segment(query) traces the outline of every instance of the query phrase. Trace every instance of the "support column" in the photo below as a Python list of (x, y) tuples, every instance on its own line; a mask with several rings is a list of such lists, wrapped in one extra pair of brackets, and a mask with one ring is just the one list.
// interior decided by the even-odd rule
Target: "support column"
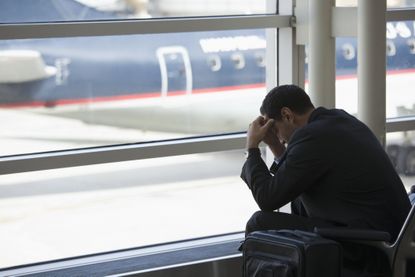
[(324, 106), (330, 108), (335, 108), (335, 40), (332, 36), (331, 28), (332, 24), (332, 9), (334, 4), (334, 0), (309, 0), (309, 61), (308, 65), (309, 87), (309, 93), (312, 101), (315, 106)]
[(384, 144), (385, 140), (386, 118), (386, 0), (365, 0), (363, 1), (358, 1), (358, 116), (374, 133), (379, 140)]

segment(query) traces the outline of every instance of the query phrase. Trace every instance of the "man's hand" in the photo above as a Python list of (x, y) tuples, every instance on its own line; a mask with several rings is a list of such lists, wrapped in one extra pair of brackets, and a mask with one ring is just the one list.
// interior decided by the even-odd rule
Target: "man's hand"
[(268, 146), (276, 158), (278, 158), (282, 156), (282, 155), (285, 151), (285, 146), (280, 140), (278, 134), (278, 128), (277, 128), (274, 123), (268, 130), (264, 138), (263, 137), (263, 142), (268, 145)]
[(247, 149), (252, 148), (258, 148), (260, 142), (266, 137), (269, 130), (273, 125), (275, 120), (271, 119), (266, 120), (263, 116), (259, 116), (250, 124), (247, 133), (247, 141), (246, 145)]

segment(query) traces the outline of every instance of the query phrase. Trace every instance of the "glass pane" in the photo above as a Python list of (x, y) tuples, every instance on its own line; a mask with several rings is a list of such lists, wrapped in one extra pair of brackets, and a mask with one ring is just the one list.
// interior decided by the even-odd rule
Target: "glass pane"
[[(341, 37), (336, 39), (335, 51), (336, 59), (336, 76), (335, 87), (336, 91), (335, 100), (335, 107), (344, 110), (353, 115), (357, 116), (358, 101), (357, 64), (357, 42), (355, 38), (345, 38)], [(306, 91), (308, 91), (308, 69), (307, 46), (306, 49), (305, 73), (306, 83)]]
[(407, 21), (405, 22), (391, 22), (387, 23), (387, 77), (386, 81), (387, 91), (387, 117), (415, 116), (415, 93), (412, 88), (415, 84), (415, 21)]
[(44, 22), (71, 21), (104, 20), (141, 18), (149, 18), (195, 16), (230, 15), (263, 14), (276, 12), (276, 1), (272, 0), (161, 0), (52, 0), (0, 0), (0, 23)]
[(404, 132), (400, 132), (388, 133), (386, 138), (387, 142), (387, 146), (386, 150), (391, 159), (391, 160), (405, 185), (408, 192), (411, 186), (415, 185), (415, 131), (413, 130)]
[(243, 231), (247, 220), (258, 209), (249, 189), (239, 177), (244, 158), (243, 150), (182, 156), (100, 165), (7, 175), (0, 177), (0, 243), (3, 254), (0, 260), (0, 268), (48, 260), (134, 247), (238, 231)]
[(273, 0), (157, 0), (159, 1), (149, 0), (149, 4), (152, 4), (154, 16), (195, 16), (218, 15), (242, 15), (255, 14), (276, 13), (276, 5), (277, 1)]
[[(415, 93), (408, 88), (415, 86), (415, 25), (413, 21), (408, 21), (404, 22), (387, 22), (387, 44), (386, 55), (387, 59), (386, 94), (386, 114), (388, 118), (404, 116), (411, 116), (415, 115)], [(336, 107), (344, 109), (353, 114), (357, 114), (357, 103), (358, 99), (357, 92), (358, 88), (357, 77), (357, 42), (355, 38), (347, 38), (343, 37), (336, 39)]]
[[(415, 0), (387, 0), (387, 7), (390, 8), (395, 8), (414, 7), (415, 5)], [(357, 1), (359, 0), (336, 0), (336, 6), (349, 7), (357, 6)]]
[(258, 115), (260, 103), (265, 93), (265, 55), (266, 41), (264, 29), (248, 30), (121, 36), (14, 40), (0, 41), (0, 68), (8, 68), (13, 70), (0, 71), (0, 121), (2, 128), (0, 136), (0, 156), (14, 154), (123, 143), (169, 139), (190, 136), (245, 131), (249, 122)]
[(355, 38), (337, 38), (336, 41), (336, 107), (345, 110), (351, 114), (357, 115), (358, 102), (358, 97), (357, 90), (358, 92), (357, 73), (357, 43)]

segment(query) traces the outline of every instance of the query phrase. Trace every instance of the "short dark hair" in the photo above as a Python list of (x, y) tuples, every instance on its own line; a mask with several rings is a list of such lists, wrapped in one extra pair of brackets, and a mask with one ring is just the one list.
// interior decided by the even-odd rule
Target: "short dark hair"
[(263, 101), (260, 111), (262, 115), (266, 115), (270, 118), (278, 120), (282, 120), (281, 109), (284, 107), (286, 107), (298, 114), (304, 114), (314, 107), (309, 97), (303, 89), (295, 85), (282, 85), (272, 89), (266, 96)]

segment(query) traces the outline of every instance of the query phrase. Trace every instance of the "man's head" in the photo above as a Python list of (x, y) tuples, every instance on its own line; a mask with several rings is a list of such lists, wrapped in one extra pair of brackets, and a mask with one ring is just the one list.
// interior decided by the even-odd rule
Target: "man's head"
[(260, 111), (263, 116), (267, 119), (271, 118), (275, 120), (275, 124), (278, 129), (280, 139), (288, 142), (293, 132), (298, 128), (307, 124), (308, 118), (311, 113), (314, 109), (314, 106), (305, 91), (299, 87), (294, 85), (283, 85), (274, 88), (267, 94), (263, 101)]

